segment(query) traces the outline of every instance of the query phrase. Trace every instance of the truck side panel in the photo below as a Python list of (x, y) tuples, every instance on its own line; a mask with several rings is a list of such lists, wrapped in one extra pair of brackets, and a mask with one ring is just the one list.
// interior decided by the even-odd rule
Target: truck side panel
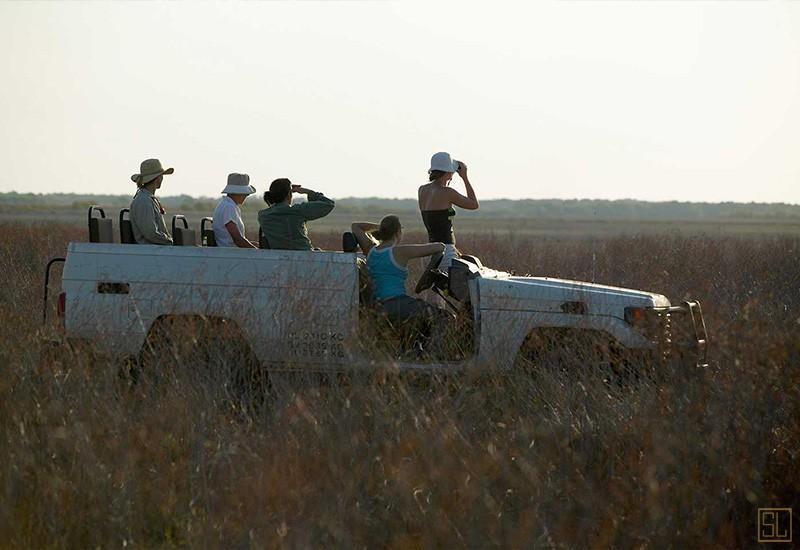
[(153, 320), (165, 315), (201, 315), (231, 319), (239, 326), (259, 359), (265, 363), (312, 363), (339, 364), (348, 362), (348, 351), (356, 339), (357, 309), (357, 275), (354, 255), (332, 252), (313, 252), (83, 243), (70, 243), (63, 283), (67, 298), (66, 330), (69, 337), (88, 338), (112, 353), (133, 355), (139, 352)]
[(478, 288), (481, 324), (479, 348), (480, 352), (479, 362), (484, 367), (506, 369), (512, 367), (517, 354), (528, 334), (537, 327), (556, 327), (595, 330), (607, 333), (624, 346), (633, 349), (650, 348), (654, 345), (641, 334), (630, 327), (623, 319), (606, 314), (574, 314), (562, 312), (560, 307), (564, 302), (588, 301), (587, 311), (622, 312), (626, 304), (652, 305), (652, 299), (648, 303), (646, 295), (637, 301), (628, 296), (618, 296), (613, 293), (603, 294), (592, 294), (573, 289), (546, 289), (546, 292), (524, 293), (525, 288), (502, 279), (479, 279)]

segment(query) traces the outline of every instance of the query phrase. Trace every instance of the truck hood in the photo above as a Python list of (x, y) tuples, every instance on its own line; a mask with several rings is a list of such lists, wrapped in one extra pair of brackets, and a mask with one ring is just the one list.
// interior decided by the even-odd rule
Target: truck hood
[(585, 313), (591, 315), (606, 315), (622, 318), (626, 307), (654, 307), (669, 306), (670, 302), (665, 296), (649, 292), (577, 281), (543, 277), (524, 277), (508, 276), (505, 277), (480, 278), (478, 283), (480, 299), (480, 309), (485, 310), (500, 310), (563, 313), (573, 307), (584, 308)]

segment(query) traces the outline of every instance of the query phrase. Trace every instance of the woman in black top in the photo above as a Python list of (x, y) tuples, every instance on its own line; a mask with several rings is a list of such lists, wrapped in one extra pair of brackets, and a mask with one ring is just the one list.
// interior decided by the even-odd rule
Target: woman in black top
[[(440, 152), (432, 156), (428, 183), (419, 187), (418, 198), (422, 218), (428, 233), (429, 242), (441, 242), (445, 244), (445, 252), (437, 268), (446, 271), (452, 260), (460, 255), (455, 246), (456, 242), (451, 219), (456, 215), (453, 205), (470, 210), (475, 210), (479, 208), (479, 203), (467, 175), (467, 166), (462, 162), (452, 159), (448, 152)], [(465, 185), (466, 196), (457, 191), (449, 186), (454, 173), (458, 173)]]

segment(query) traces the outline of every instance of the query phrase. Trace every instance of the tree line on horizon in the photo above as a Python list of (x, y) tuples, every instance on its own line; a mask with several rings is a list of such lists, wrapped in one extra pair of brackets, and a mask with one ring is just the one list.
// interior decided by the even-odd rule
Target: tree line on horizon
[[(731, 219), (800, 220), (800, 205), (781, 203), (745, 203), (725, 202), (719, 203), (672, 201), (652, 202), (629, 199), (615, 200), (591, 199), (482, 199), (480, 211), (458, 211), (458, 216), (468, 217), (487, 216), (494, 218), (585, 219), (624, 220), (720, 220)], [(0, 209), (7, 211), (11, 208), (27, 210), (88, 208), (92, 204), (118, 209), (128, 206), (132, 197), (128, 195), (113, 195), (56, 193), (48, 194), (5, 192), (0, 194)], [(359, 198), (349, 197), (337, 199), (336, 213), (357, 216), (374, 216), (375, 212), (394, 212), (400, 214), (417, 210), (416, 199), (392, 199), (376, 197)], [(169, 209), (190, 212), (212, 212), (218, 198), (179, 195), (161, 197), (162, 203)], [(244, 210), (256, 212), (266, 206), (257, 193), (244, 204)]]

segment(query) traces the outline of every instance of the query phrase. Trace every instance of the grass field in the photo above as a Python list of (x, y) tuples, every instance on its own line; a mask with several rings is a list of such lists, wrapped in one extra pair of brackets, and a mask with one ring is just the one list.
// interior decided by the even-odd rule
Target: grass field
[[(589, 378), (562, 385), (545, 377), (536, 385), (521, 373), (474, 379), (418, 379), (397, 376), (388, 369), (340, 382), (296, 381), (256, 408), (233, 407), (216, 375), (179, 364), (158, 378), (132, 384), (112, 365), (84, 356), (65, 359), (63, 366), (39, 363), (41, 289), (46, 258), (64, 254), (66, 242), (86, 239), (84, 225), (56, 223), (0, 223), (0, 324), (0, 547), (378, 547), (529, 547), (743, 548), (756, 546), (756, 510), (760, 507), (800, 507), (800, 238), (796, 232), (763, 231), (758, 234), (574, 232), (585, 239), (534, 232), (472, 232), (459, 226), (459, 245), (489, 266), (510, 271), (588, 280), (661, 292), (674, 300), (701, 299), (711, 337), (711, 367), (667, 372), (666, 381), (611, 389)], [(313, 240), (322, 247), (338, 248), (341, 228), (316, 228)]]

